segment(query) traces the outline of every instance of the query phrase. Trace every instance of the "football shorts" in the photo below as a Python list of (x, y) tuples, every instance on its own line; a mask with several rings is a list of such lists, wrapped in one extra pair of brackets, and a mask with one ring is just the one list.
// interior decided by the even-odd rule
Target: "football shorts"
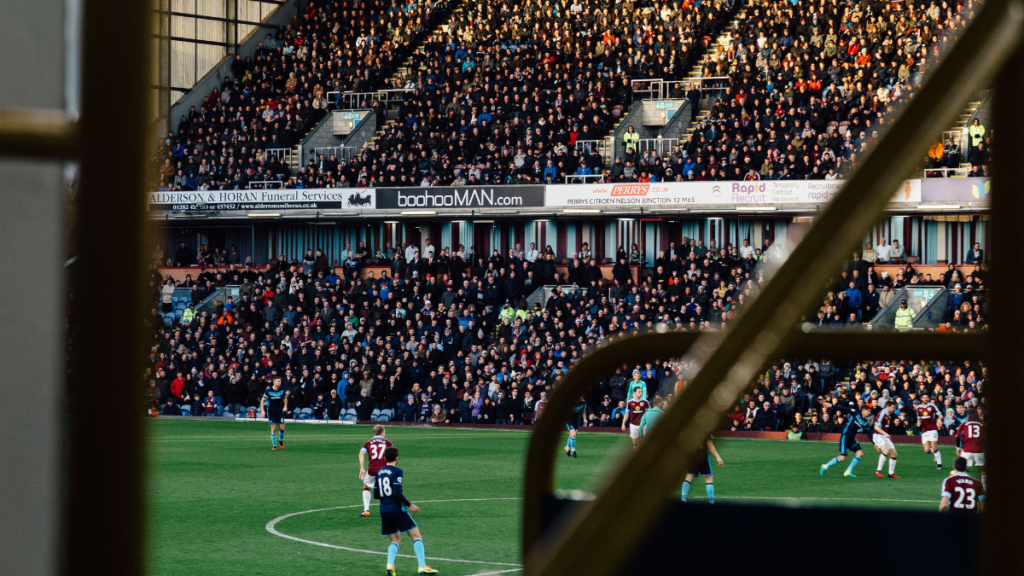
[(933, 431), (923, 432), (922, 435), (922, 443), (929, 442), (938, 442), (938, 430), (931, 430)]

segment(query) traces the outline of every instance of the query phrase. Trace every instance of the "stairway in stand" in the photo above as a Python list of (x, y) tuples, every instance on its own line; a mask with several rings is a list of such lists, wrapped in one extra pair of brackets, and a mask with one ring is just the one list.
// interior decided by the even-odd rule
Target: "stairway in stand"
[[(453, 2), (454, 6), (451, 13), (446, 21), (441, 23), (438, 27), (429, 34), (424, 41), (420, 43), (392, 76), (390, 79), (392, 86), (400, 86), (404, 85), (404, 79), (408, 74), (413, 61), (416, 56), (422, 53), (424, 48), (429, 41), (443, 41), (446, 37), (451, 20), (464, 11), (464, 7), (467, 0), (457, 0)], [(378, 126), (374, 137), (366, 146), (375, 148), (377, 140), (391, 124), (395, 122), (396, 119), (387, 119), (383, 126)]]
[[(725, 53), (731, 49), (733, 41), (733, 34), (747, 17), (749, 4), (744, 4), (737, 12), (733, 19), (719, 36), (714, 44), (708, 48), (707, 54), (712, 52)], [(680, 137), (680, 144), (687, 141), (695, 131), (713, 103), (711, 98), (706, 97), (701, 100), (701, 109), (693, 111), (691, 124)], [(703, 59), (691, 68), (685, 80), (687, 84), (699, 82), (703, 76)]]
[(968, 160), (968, 149), (970, 140), (968, 132), (969, 125), (974, 117), (979, 114), (979, 110), (987, 101), (990, 95), (990, 91), (978, 91), (974, 100), (968, 102), (955, 124), (948, 130), (943, 132), (942, 139), (943, 146), (951, 138), (958, 144), (962, 160), (959, 165), (960, 173), (950, 172), (949, 177), (961, 177), (970, 171), (971, 166)]

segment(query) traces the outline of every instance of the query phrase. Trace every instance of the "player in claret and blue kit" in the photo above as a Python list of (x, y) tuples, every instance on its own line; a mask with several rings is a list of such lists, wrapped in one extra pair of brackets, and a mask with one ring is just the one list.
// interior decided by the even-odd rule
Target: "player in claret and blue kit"
[(420, 509), (408, 500), (402, 492), (403, 471), (397, 467), (398, 449), (394, 447), (387, 447), (384, 452), (387, 465), (377, 471), (374, 495), (380, 502), (380, 512), (382, 524), (382, 535), (387, 536), (391, 542), (388, 549), (387, 576), (396, 575), (394, 564), (399, 548), (402, 532), (408, 533), (412, 539), (420, 574), (437, 574), (438, 572), (426, 565), (423, 541), (417, 525), (409, 513), (417, 513)]
[[(847, 407), (835, 403), (836, 409), (850, 416), (841, 431), (840, 448), (840, 455), (821, 466), (820, 475), (824, 476), (826, 471), (831, 467), (845, 460), (849, 452), (854, 452), (854, 457), (844, 473), (845, 477), (856, 478), (853, 471), (863, 457), (863, 451), (856, 437), (860, 433), (866, 433), (874, 428), (870, 405), (864, 404), (859, 411), (854, 407)], [(833, 405), (825, 402), (825, 409)]]
[(984, 509), (985, 490), (981, 483), (967, 475), (967, 460), (963, 457), (957, 457), (954, 463), (954, 474), (943, 481), (942, 485), (939, 511), (957, 514), (976, 514)]
[[(361, 516), (370, 517), (370, 504), (372, 492), (376, 485), (376, 473), (386, 465), (385, 456), (385, 450), (393, 445), (385, 437), (385, 429), (383, 425), (375, 425), (373, 429), (374, 435), (370, 440), (366, 442), (360, 450), (358, 457), (360, 470), (359, 477), (363, 484), (363, 511)], [(369, 470), (364, 463), (365, 457), (369, 457)]]

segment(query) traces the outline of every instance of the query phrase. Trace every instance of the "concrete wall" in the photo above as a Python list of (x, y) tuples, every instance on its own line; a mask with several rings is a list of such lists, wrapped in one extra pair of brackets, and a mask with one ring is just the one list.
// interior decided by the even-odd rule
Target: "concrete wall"
[(362, 148), (368, 141), (372, 140), (376, 130), (376, 116), (373, 112), (361, 111), (366, 113), (349, 135), (344, 137), (335, 136), (333, 132), (333, 112), (324, 117), (302, 142), (302, 157), (300, 161), (300, 166), (304, 166), (310, 159), (314, 158), (315, 148), (322, 147), (352, 147), (358, 150)]
[(686, 100), (682, 104), (675, 112), (667, 125), (662, 129), (661, 134), (663, 138), (673, 138), (682, 140), (687, 128), (691, 125), (693, 118), (693, 112), (690, 101)]

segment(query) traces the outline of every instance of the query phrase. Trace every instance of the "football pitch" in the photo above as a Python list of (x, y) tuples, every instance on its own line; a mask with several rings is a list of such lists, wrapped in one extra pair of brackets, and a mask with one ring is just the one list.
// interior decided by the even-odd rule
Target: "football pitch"
[[(238, 574), (279, 576), (290, 574), (383, 574), (388, 540), (380, 535), (380, 520), (374, 507), (370, 518), (363, 518), (357, 456), (364, 442), (372, 436), (371, 426), (288, 425), (284, 451), (272, 451), (267, 424), (161, 419), (149, 423), (149, 570), (154, 575)], [(462, 576), (518, 572), (522, 484), (528, 431), (391, 426), (386, 435), (399, 449), (406, 496), (423, 509), (414, 517), (422, 530), (429, 564), (443, 575)], [(955, 458), (952, 447), (943, 447), (944, 471), (936, 471), (934, 463), (916, 444), (901, 445), (897, 480), (875, 478), (877, 452), (867, 445), (855, 479), (844, 478), (845, 462), (819, 478), (818, 468), (837, 453), (837, 443), (725, 439), (715, 441), (726, 466), (715, 468), (716, 503), (937, 509), (940, 484)], [(594, 491), (631, 446), (626, 435), (581, 433), (578, 442), (579, 459), (569, 459), (559, 450), (557, 488)], [(399, 575), (416, 574), (411, 540), (404, 535), (396, 566)], [(702, 480), (697, 479), (690, 493), (690, 502), (707, 501)]]

